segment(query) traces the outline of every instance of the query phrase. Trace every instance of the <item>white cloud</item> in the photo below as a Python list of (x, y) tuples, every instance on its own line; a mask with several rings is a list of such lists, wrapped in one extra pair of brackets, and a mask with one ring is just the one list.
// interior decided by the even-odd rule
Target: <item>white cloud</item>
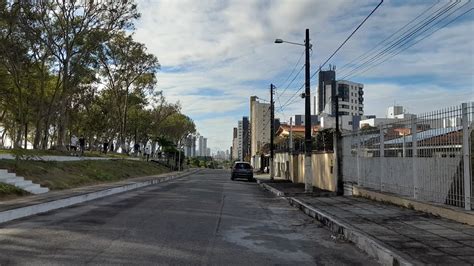
[[(313, 71), (324, 61), (379, 1), (375, 0), (339, 0), (335, 1), (293, 0), (268, 1), (264, 0), (237, 0), (221, 1), (167, 0), (157, 1), (145, 0), (138, 3), (142, 17), (136, 25), (137, 31), (134, 38), (147, 45), (148, 49), (158, 57), (164, 69), (177, 68), (172, 72), (161, 72), (158, 76), (159, 87), (170, 101), (181, 101), (185, 113), (194, 118), (200, 132), (209, 138), (210, 147), (228, 148), (231, 144), (232, 128), (240, 117), (248, 114), (249, 95), (257, 95), (267, 99), (269, 82), (277, 83), (286, 77), (302, 51), (298, 46), (272, 44), (275, 37), (303, 43), (305, 27), (310, 29), (313, 46), (312, 67)], [(395, 101), (405, 105), (414, 112), (458, 103), (468, 98), (472, 92), (474, 66), (473, 61), (474, 41), (472, 37), (472, 16), (462, 23), (453, 24), (387, 62), (361, 75), (354, 77), (354, 81), (367, 80), (365, 87), (366, 94), (365, 107), (367, 113), (383, 114), (386, 107)], [(331, 63), (339, 67), (372, 47), (381, 39), (388, 36), (430, 6), (433, 2), (421, 1), (391, 2), (385, 1), (379, 9), (337, 55)], [(302, 101), (297, 101), (284, 110), (283, 118), (303, 111)], [(280, 100), (285, 101), (304, 81), (299, 77)], [(403, 85), (411, 78), (424, 78), (415, 84)], [(313, 78), (313, 93), (317, 81)]]

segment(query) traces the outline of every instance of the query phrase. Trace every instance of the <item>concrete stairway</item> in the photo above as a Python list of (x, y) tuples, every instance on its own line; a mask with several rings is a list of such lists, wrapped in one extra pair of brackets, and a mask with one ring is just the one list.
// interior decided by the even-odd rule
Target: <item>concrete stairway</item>
[(31, 181), (29, 180), (25, 180), (24, 177), (18, 176), (14, 173), (10, 173), (6, 170), (2, 169), (0, 169), (0, 183), (4, 183), (9, 184), (22, 189), (29, 192), (33, 194), (40, 194), (45, 193), (49, 191), (49, 189), (45, 187), (41, 187), (39, 184), (35, 184)]

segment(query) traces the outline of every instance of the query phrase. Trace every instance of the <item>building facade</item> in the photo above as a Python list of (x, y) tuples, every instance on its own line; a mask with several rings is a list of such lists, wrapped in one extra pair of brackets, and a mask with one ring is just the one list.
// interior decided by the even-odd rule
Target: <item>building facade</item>
[(207, 153), (207, 138), (205, 138), (202, 136), (200, 136), (199, 138), (198, 145), (198, 149), (199, 147), (197, 154), (198, 152), (198, 156), (208, 156)]
[(249, 118), (245, 116), (242, 119), (242, 160), (244, 161), (249, 159), (250, 149), (250, 125)]
[(338, 95), (339, 95), (339, 111), (338, 109), (340, 115), (361, 116), (364, 114), (364, 103), (363, 105), (364, 99), (363, 84), (345, 80), (338, 80), (336, 83)]
[(207, 138), (203, 138), (203, 149), (202, 156), (209, 156), (208, 153), (207, 142)]
[(204, 156), (202, 155), (203, 151), (204, 136), (203, 138), (203, 136), (199, 136), (198, 143), (198, 149), (197, 154), (198, 152), (197, 156)]
[(238, 128), (234, 127), (233, 130), (232, 151), (231, 149), (231, 160), (238, 160)]
[(335, 79), (336, 75), (334, 70), (329, 70), (323, 71), (319, 71), (318, 90), (318, 104), (317, 106), (318, 114), (324, 112), (328, 113), (332, 113), (332, 110), (325, 110), (327, 106), (332, 100), (332, 95), (334, 95), (336, 91), (335, 86)]
[(257, 96), (251, 96), (250, 99), (250, 157), (253, 158), (257, 155), (264, 145), (270, 142), (270, 103), (263, 103), (259, 102)]
[[(294, 125), (296, 126), (300, 126), (305, 125), (305, 115), (295, 115), (294, 118)], [(311, 122), (313, 126), (319, 124), (319, 119), (317, 115), (311, 115)]]

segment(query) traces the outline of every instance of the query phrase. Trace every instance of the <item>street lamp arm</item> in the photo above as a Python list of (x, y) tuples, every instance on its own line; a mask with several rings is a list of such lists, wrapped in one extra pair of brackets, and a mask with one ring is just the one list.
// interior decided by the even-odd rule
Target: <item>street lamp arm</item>
[(275, 43), (287, 43), (295, 45), (304, 46), (306, 45), (304, 44), (302, 44), (293, 42), (285, 41), (281, 39), (277, 39), (276, 38)]

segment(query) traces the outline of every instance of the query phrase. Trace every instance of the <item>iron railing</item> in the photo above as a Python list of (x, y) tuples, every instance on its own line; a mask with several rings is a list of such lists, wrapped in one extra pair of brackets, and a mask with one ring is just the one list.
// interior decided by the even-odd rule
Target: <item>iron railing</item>
[(472, 130), (474, 111), (474, 103), (466, 103), (459, 106), (455, 106), (419, 115), (408, 115), (393, 122), (365, 128), (354, 132), (343, 134), (342, 138), (342, 173), (344, 181), (356, 183), (360, 186), (410, 197), (418, 200), (434, 202), (454, 206), (463, 207), (469, 211), (474, 204), (473, 191), (472, 165), (473, 161), (471, 156), (472, 146)]

